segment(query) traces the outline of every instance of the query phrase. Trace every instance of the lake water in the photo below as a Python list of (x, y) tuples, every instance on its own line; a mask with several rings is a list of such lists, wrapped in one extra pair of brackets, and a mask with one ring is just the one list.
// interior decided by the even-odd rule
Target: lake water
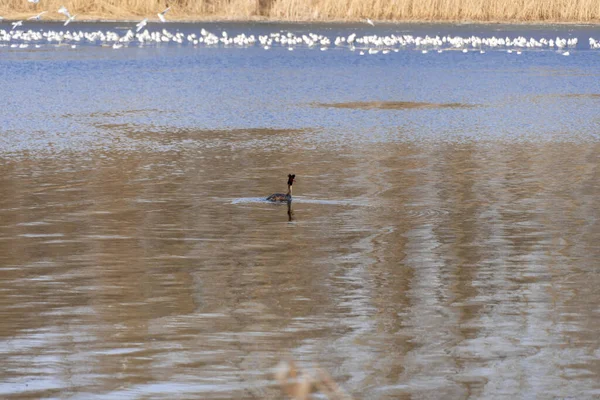
[[(522, 49), (522, 55), (501, 50), (424, 52), (414, 49), (361, 55), (346, 48), (271, 47), (200, 46), (169, 44), (116, 49), (95, 44), (0, 49), (0, 344), (0, 397), (8, 399), (249, 399), (282, 398), (271, 371), (281, 359), (293, 358), (307, 370), (317, 364), (356, 399), (599, 398), (600, 392), (600, 52), (586, 45), (598, 30), (587, 26), (363, 25), (235, 24), (165, 24), (171, 32), (221, 31), (266, 34), (273, 32), (318, 33), (332, 37), (357, 33), (478, 36), (579, 37), (579, 44), (568, 51)], [(284, 191), (288, 172), (297, 174), (291, 209), (260, 200), (269, 194)], [(91, 31), (135, 24), (74, 24), (70, 27)], [(59, 29), (59, 24), (31, 24), (38, 30)]]

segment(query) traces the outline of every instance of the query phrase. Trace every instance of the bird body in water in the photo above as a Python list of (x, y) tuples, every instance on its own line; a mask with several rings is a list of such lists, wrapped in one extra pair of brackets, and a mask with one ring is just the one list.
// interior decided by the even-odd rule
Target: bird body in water
[(276, 193), (269, 196), (266, 200), (272, 202), (291, 202), (292, 200), (292, 186), (295, 179), (295, 174), (288, 174), (288, 190), (286, 194), (280, 193)]

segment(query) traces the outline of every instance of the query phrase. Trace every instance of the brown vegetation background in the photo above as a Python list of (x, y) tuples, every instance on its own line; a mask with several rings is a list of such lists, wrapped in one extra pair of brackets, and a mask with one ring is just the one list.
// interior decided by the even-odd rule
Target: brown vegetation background
[(376, 20), (399, 21), (469, 21), (492, 22), (600, 22), (600, 0), (176, 0), (172, 1), (128, 0), (40, 0), (38, 4), (33, 4), (23, 0), (0, 0), (0, 15), (7, 19), (25, 18), (43, 11), (48, 11), (44, 19), (63, 19), (64, 17), (56, 12), (60, 6), (65, 5), (79, 19), (135, 19), (146, 17), (157, 19), (155, 14), (166, 8), (167, 4), (172, 7), (167, 17), (172, 20), (239, 19), (263, 19), (301, 21), (348, 21), (369, 18)]

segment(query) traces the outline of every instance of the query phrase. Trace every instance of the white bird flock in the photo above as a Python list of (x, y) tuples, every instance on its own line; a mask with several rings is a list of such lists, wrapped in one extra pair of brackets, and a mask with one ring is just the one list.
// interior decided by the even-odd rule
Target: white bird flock
[[(481, 54), (495, 50), (519, 55), (526, 51), (547, 50), (557, 51), (564, 55), (570, 55), (569, 50), (577, 48), (578, 38), (526, 38), (522, 36), (515, 37), (443, 36), (415, 36), (407, 34), (375, 35), (360, 35), (356, 33), (333, 37), (315, 33), (297, 33), (282, 31), (259, 35), (240, 33), (234, 36), (225, 31), (218, 33), (212, 33), (203, 28), (197, 33), (170, 32), (166, 29), (145, 30), (149, 22), (146, 18), (127, 31), (98, 30), (94, 31), (70, 30), (16, 30), (23, 25), (23, 21), (12, 22), (12, 30), (0, 29), (0, 47), (27, 48), (31, 44), (37, 48), (47, 45), (77, 44), (98, 45), (120, 49), (125, 47), (157, 45), (168, 43), (198, 47), (228, 46), (233, 47), (258, 47), (268, 50), (279, 47), (292, 51), (297, 48), (326, 50), (333, 48), (355, 51), (360, 55), (391, 54), (403, 50), (416, 50), (423, 54), (457, 51), (468, 53), (474, 52)], [(75, 17), (63, 6), (57, 11), (67, 17), (64, 26), (68, 25)], [(600, 49), (600, 40), (589, 38), (589, 49)], [(158, 15), (162, 22), (169, 8)], [(29, 18), (39, 20), (45, 12)]]
[[(180, 32), (171, 33), (167, 29), (140, 32), (148, 25), (149, 20), (146, 18), (136, 24), (134, 33), (130, 28), (125, 34), (109, 31), (84, 32), (80, 30), (70, 31), (16, 30), (23, 25), (23, 21), (11, 22), (12, 28), (8, 31), (0, 28), (0, 47), (26, 48), (33, 43), (37, 49), (45, 44), (71, 44), (71, 48), (76, 48), (76, 43), (99, 44), (117, 49), (134, 45), (141, 46), (173, 42), (179, 44), (190, 44), (194, 46), (231, 46), (244, 47), (259, 46), (265, 50), (278, 46), (293, 51), (296, 47), (315, 48), (325, 51), (331, 47), (348, 49), (352, 51), (358, 50), (358, 55), (371, 54), (388, 54), (402, 50), (416, 50), (427, 55), (431, 49), (441, 53), (445, 51), (456, 50), (466, 53), (473, 51), (483, 54), (488, 50), (499, 50), (520, 55), (525, 50), (555, 50), (566, 56), (571, 55), (567, 48), (577, 48), (578, 38), (536, 39), (532, 37), (528, 39), (522, 36), (514, 37), (441, 36), (386, 35), (388, 36), (368, 35), (358, 36), (356, 32), (346, 36), (338, 36), (333, 39), (324, 35), (313, 33), (298, 34), (282, 31), (258, 36), (242, 33), (231, 37), (225, 30), (216, 35), (203, 29), (198, 33), (185, 34)], [(66, 6), (61, 6), (57, 12), (66, 16), (64, 27), (75, 19), (76, 15), (71, 15)], [(591, 50), (600, 49), (600, 41), (589, 37), (589, 46)], [(165, 15), (171, 10), (168, 5), (163, 11), (157, 14), (159, 20), (163, 23), (167, 22)], [(48, 12), (44, 11), (27, 19), (39, 21)], [(374, 22), (366, 17), (363, 22), (374, 27)], [(38, 4), (40, 0), (26, 0), (31, 3)]]

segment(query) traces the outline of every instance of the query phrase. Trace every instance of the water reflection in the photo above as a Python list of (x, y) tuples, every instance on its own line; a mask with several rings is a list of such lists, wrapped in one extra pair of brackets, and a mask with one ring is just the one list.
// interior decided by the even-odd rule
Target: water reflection
[(292, 203), (291, 201), (287, 203), (287, 209), (288, 221), (291, 222), (294, 220), (294, 215), (292, 209)]
[[(414, 143), (308, 149), (298, 140), (288, 153), (220, 145), (204, 152), (68, 154), (47, 158), (2, 159), (0, 166), (0, 257), (2, 268), (0, 345), (4, 361), (0, 390), (4, 398), (44, 398), (71, 395), (89, 398), (193, 396), (204, 398), (272, 398), (279, 395), (269, 372), (281, 357), (288, 354), (307, 366), (317, 361), (357, 398), (390, 399), (417, 396), (469, 397), (522, 396), (595, 397), (599, 373), (596, 259), (600, 256), (597, 196), (599, 147), (595, 144), (450, 143), (433, 145)], [(285, 170), (299, 171), (298, 196), (288, 207), (253, 201), (230, 200), (267, 194)]]

